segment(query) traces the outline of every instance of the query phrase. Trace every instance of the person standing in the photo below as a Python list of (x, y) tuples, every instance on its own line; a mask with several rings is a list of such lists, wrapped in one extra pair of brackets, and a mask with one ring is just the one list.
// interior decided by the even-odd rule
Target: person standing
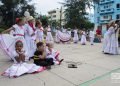
[[(16, 20), (16, 24), (14, 25), (10, 28), (2, 32), (1, 38), (3, 39), (0, 40), (3, 47), (3, 48), (8, 56), (11, 57), (12, 61), (13, 59), (12, 51), (14, 50), (14, 47), (15, 41), (19, 39), (23, 42), (25, 50), (27, 51), (28, 49), (25, 38), (24, 39), (25, 34), (25, 30), (24, 25), (25, 23), (23, 18), (17, 18)], [(14, 31), (14, 34), (13, 35), (5, 34), (3, 33), (7, 33), (12, 31)], [(27, 57), (26, 61), (28, 59)]]
[(86, 39), (86, 35), (85, 31), (82, 31), (81, 42), (82, 45), (86, 45), (87, 40)]
[(52, 42), (54, 42), (53, 36), (52, 35), (50, 26), (48, 26), (47, 31), (46, 41), (47, 43)]
[(119, 44), (120, 41), (119, 40), (120, 36), (119, 38), (120, 32), (120, 20), (117, 20), (115, 21), (116, 25), (116, 29), (117, 27), (116, 32), (116, 39), (119, 39), (117, 40), (118, 42), (118, 47), (120, 43)]
[(110, 26), (106, 34), (105, 33), (104, 44), (103, 51), (105, 54), (118, 55), (119, 53), (118, 43), (117, 34), (118, 28), (115, 23), (116, 22), (111, 21), (113, 22), (110, 22)]
[(36, 38), (35, 33), (34, 20), (35, 19), (31, 16), (26, 19), (27, 20), (25, 25), (24, 26), (26, 29), (25, 34), (25, 38), (28, 48), (30, 55), (29, 53), (29, 57), (32, 57), (33, 56), (36, 49), (36, 45), (35, 42)]
[(98, 28), (96, 31), (96, 34), (98, 38), (99, 42), (101, 42), (101, 36), (102, 34), (101, 29)]
[(60, 43), (60, 40), (58, 36), (59, 32), (58, 28), (57, 27), (55, 37), (55, 41), (56, 43)]
[(92, 29), (89, 33), (89, 36), (91, 45), (95, 44), (94, 43), (95, 34), (93, 30)]
[(73, 39), (74, 43), (78, 43), (79, 40), (78, 35), (78, 30), (76, 28), (74, 31), (74, 35)]
[(40, 21), (36, 21), (36, 35), (39, 42), (43, 42), (44, 38), (44, 30), (42, 26), (42, 23)]

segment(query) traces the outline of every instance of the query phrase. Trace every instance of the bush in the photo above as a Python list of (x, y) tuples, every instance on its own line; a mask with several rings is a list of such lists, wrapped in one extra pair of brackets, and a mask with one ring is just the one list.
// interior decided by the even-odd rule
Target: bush
[(3, 31), (5, 30), (2, 28), (0, 28), (0, 33)]

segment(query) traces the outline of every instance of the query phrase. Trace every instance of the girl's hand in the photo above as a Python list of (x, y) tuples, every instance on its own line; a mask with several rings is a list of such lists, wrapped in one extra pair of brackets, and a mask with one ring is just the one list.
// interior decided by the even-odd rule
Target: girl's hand
[(41, 59), (45, 59), (45, 56), (44, 58), (41, 54), (39, 57)]
[(39, 59), (40, 58), (43, 56), (39, 55)]
[(21, 53), (17, 50), (15, 51), (19, 54)]

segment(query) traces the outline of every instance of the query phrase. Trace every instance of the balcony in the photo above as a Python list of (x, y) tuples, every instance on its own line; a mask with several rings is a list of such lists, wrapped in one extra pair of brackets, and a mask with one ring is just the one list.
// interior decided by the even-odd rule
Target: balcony
[(101, 17), (103, 18), (100, 18), (100, 21), (108, 21), (112, 19), (110, 17), (105, 19), (106, 18)]
[(114, 8), (111, 9), (110, 7), (109, 9), (101, 10), (100, 11), (100, 15), (105, 14), (109, 14), (114, 13)]
[(101, 5), (110, 3), (114, 3), (114, 0), (101, 0), (99, 4)]
[(106, 24), (110, 22), (110, 20), (102, 20), (101, 19), (100, 24)]

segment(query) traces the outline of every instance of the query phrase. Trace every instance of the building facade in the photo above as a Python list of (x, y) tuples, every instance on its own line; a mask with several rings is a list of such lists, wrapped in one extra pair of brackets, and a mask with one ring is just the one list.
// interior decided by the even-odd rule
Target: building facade
[(107, 28), (107, 24), (112, 20), (120, 19), (120, 0), (100, 0), (99, 3), (95, 3), (94, 13), (95, 17), (94, 15), (95, 19), (94, 22), (95, 20), (95, 29), (99, 28), (103, 29), (102, 30), (103, 35), (105, 33)]
[(64, 26), (65, 24), (65, 16), (64, 9), (62, 7), (61, 9), (57, 8), (57, 9), (52, 10), (48, 12), (48, 16), (50, 21), (56, 22), (60, 23), (61, 20), (61, 25)]

